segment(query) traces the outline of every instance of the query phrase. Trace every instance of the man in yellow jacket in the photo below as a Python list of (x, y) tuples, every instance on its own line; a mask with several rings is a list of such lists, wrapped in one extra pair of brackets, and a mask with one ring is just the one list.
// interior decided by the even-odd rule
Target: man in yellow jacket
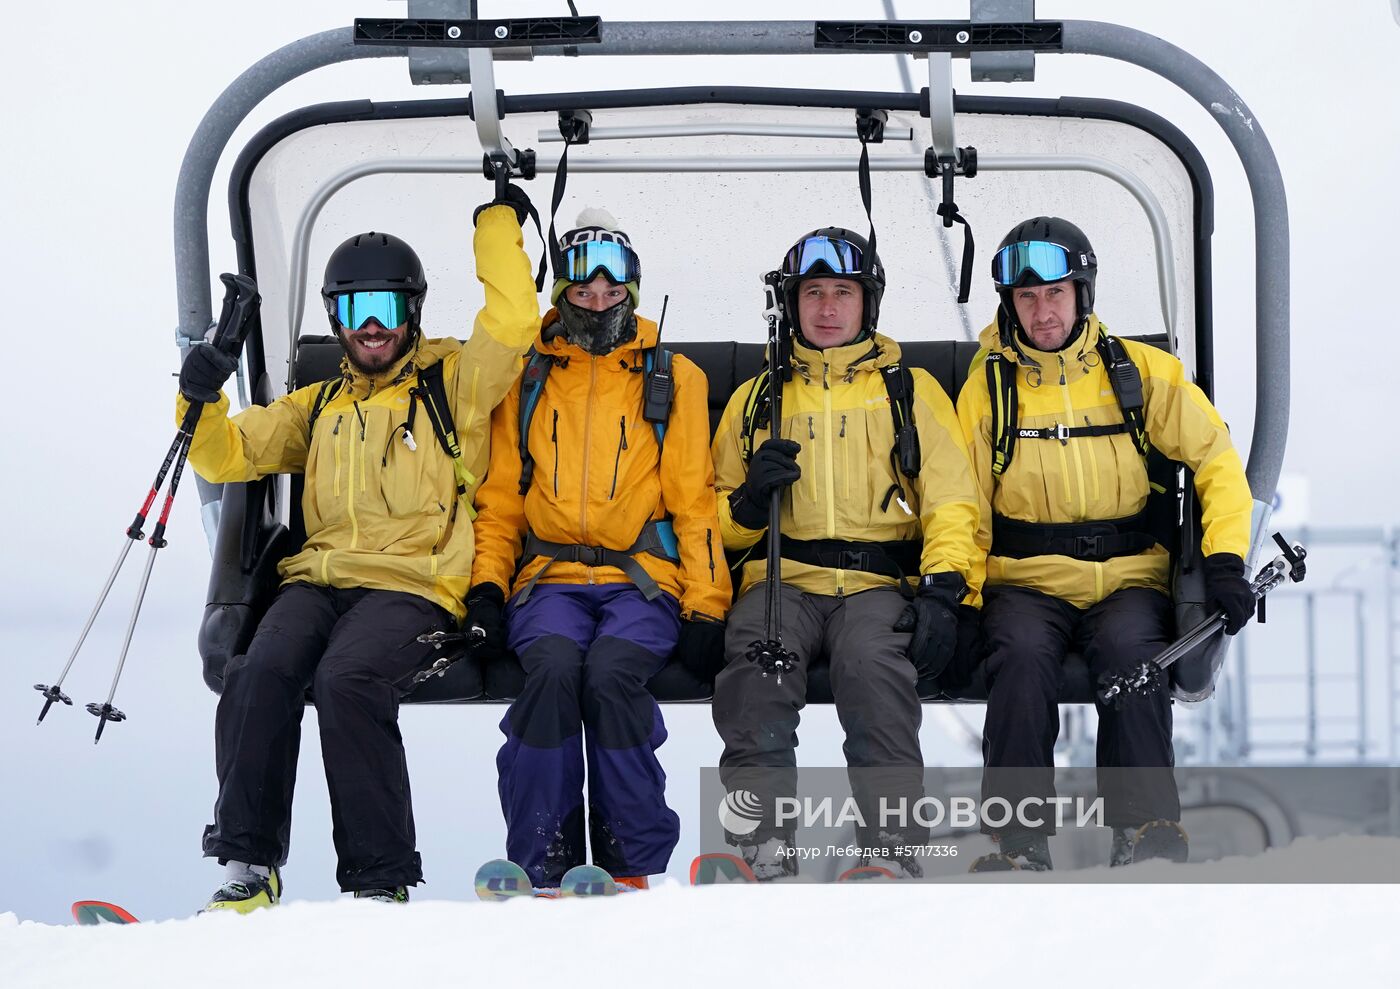
[[(1173, 534), (1154, 527), (1147, 459), (1150, 447), (1192, 469), (1203, 516), (1202, 548), (1210, 602), (1224, 609), (1227, 632), (1236, 632), (1253, 614), (1254, 599), (1244, 575), (1253, 503), (1242, 465), (1221, 417), (1175, 357), (1147, 344), (1111, 337), (1093, 311), (1097, 258), (1081, 229), (1058, 217), (1036, 217), (1017, 225), (1003, 240), (991, 266), (1001, 301), (995, 322), (987, 328), (957, 406), (979, 483), (992, 510), (983, 517), (982, 544), (989, 545), (982, 629), (989, 696), (984, 729), (984, 796), (1011, 800), (1053, 795), (1053, 748), (1058, 732), (1059, 667), (1069, 649), (1081, 651), (1093, 676), (1131, 670), (1161, 651), (1172, 640), (1169, 543)], [(1129, 862), (1139, 829), (1160, 822), (1179, 834), (1180, 802), (1169, 771), (1173, 761), (1169, 685), (1163, 677), (1159, 692), (1116, 708), (1098, 704), (1098, 766), (1148, 768), (1147, 773), (1103, 774), (1106, 823), (1114, 828), (1114, 863)], [(1000, 851), (1026, 869), (1050, 869), (1047, 837), (1055, 828), (1024, 819), (1000, 831)], [(1174, 529), (1173, 506), (1167, 506), (1167, 528)]]
[[(661, 713), (646, 685), (679, 646), (679, 659), (701, 679), (712, 679), (732, 591), (720, 539), (710, 457), (706, 377), (693, 363), (658, 346), (660, 327), (636, 313), (642, 269), (630, 240), (605, 210), (586, 210), (559, 242), (552, 302), (518, 388), (510, 390), (493, 416), (490, 471), (480, 493), (468, 623), (487, 632), (486, 652), (513, 649), (527, 675), (522, 690), (500, 724), (506, 740), (496, 759), (509, 858), (523, 867), (537, 887), (557, 887), (566, 870), (586, 861), (585, 831), (595, 864), (629, 885), (645, 886), (647, 875), (664, 872), (679, 835), (679, 818), (665, 803), (665, 775), (654, 753), (667, 737)], [(587, 764), (587, 812), (582, 798)]]
[(190, 400), (206, 402), (188, 457), (199, 474), (212, 482), (246, 482), (273, 473), (304, 473), (305, 545), (279, 565), (283, 582), (245, 654), (229, 660), (215, 721), (219, 790), (214, 823), (205, 830), (204, 852), (226, 865), (227, 877), (206, 908), (245, 912), (280, 899), (305, 694), (310, 687), (317, 710), (342, 891), (400, 903), (423, 877), (415, 842), (406, 759), (397, 721), (400, 691), (432, 657), (417, 635), (452, 628), (462, 617), (473, 557), (472, 498), (487, 465), (489, 412), (514, 381), (540, 320), (535, 290), (520, 231), (525, 195), (512, 187), (508, 199), (476, 211), (475, 262), (487, 296), (468, 343), (424, 339), (420, 326), (426, 283), (421, 262), (406, 242), (379, 231), (354, 236), (335, 250), (327, 265), (323, 294), (331, 324), (345, 351), (340, 378), (296, 390), (265, 407), (254, 406), (231, 418), (221, 388), (237, 362), (206, 344), (194, 348), (181, 370), (179, 414)]
[[(918, 680), (936, 678), (955, 652), (960, 626), (979, 604), (978, 496), (952, 403), (930, 374), (901, 366), (899, 344), (876, 332), (885, 272), (863, 237), (834, 226), (813, 231), (788, 250), (781, 271), (782, 309), (792, 332), (790, 377), (782, 389), (782, 423), (769, 422), (765, 375), (740, 387), (723, 414), (713, 445), (721, 524), (726, 550), (748, 551), (741, 590), (725, 635), (728, 664), (717, 680), (712, 715), (725, 746), (719, 766), (728, 791), (749, 790), (765, 808), (795, 793), (797, 728), (806, 697), (809, 664), (818, 655), (829, 656), (832, 693), (846, 737), (845, 752), (864, 826), (858, 829), (862, 848), (925, 844), (927, 832), (910, 821), (882, 829), (878, 809), (881, 797), (911, 806), (923, 795)], [(781, 636), (798, 665), (778, 681), (745, 656), (751, 644), (765, 636), (766, 537), (772, 492), (781, 491)], [(795, 871), (791, 831), (770, 814), (749, 835), (730, 835), (760, 880)], [(916, 860), (901, 857), (883, 862), (911, 876), (920, 872)]]

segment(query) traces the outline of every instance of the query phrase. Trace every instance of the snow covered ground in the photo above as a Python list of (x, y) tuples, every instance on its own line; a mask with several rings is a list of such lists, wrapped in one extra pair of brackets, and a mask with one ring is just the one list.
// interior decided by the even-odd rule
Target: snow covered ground
[(108, 989), (202, 985), (227, 981), (304, 989), (388, 984), (418, 987), (562, 983), (572, 986), (607, 986), (642, 981), (669, 986), (941, 985), (1078, 985), (1104, 983), (1135, 986), (1393, 986), (1400, 953), (1392, 936), (1400, 898), (1395, 885), (1249, 885), (1249, 880), (1279, 869), (1307, 873), (1319, 859), (1351, 863), (1340, 876), (1358, 879), (1375, 863), (1397, 861), (1396, 839), (1304, 841), (1256, 858), (1183, 866), (1153, 864), (1134, 867), (1140, 877), (1190, 879), (1192, 884), (1060, 884), (1052, 876), (970, 877), (964, 882), (917, 885), (865, 884), (687, 888), (672, 880), (653, 891), (601, 901), (515, 901), (501, 904), (419, 901), (402, 908), (354, 902), (294, 902), (250, 916), (214, 916), (125, 927), (83, 928), (20, 921), (13, 913), (0, 913), (0, 985), (13, 989), (101, 984)]

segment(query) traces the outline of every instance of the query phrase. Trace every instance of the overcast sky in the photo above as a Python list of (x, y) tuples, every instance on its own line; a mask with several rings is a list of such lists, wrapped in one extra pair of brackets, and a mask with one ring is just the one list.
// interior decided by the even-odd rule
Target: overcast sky
[[(32, 683), (56, 677), (172, 434), (174, 296), (171, 215), (175, 178), (190, 135), (215, 97), (243, 68), (284, 43), (367, 16), (402, 16), (402, 3), (243, 0), (235, 5), (164, 2), (39, 4), (23, 15), (0, 62), (6, 141), (0, 185), (0, 268), (9, 277), (8, 418), (0, 508), (9, 522), (0, 599), (0, 909), (57, 921), (72, 898), (128, 891), (156, 916), (187, 912), (215, 885), (217, 870), (198, 864), (198, 836), (214, 797), (210, 729), (214, 697), (200, 683), (193, 644), (207, 580), (207, 558), (192, 481), (176, 509), (169, 548), (160, 554), (119, 704), (133, 717), (94, 752), (82, 703), (103, 698), (145, 547), (138, 548), (68, 686), (79, 706), (57, 712), (37, 730)], [(1388, 357), (1396, 319), (1384, 287), (1393, 279), (1400, 154), (1394, 99), (1400, 88), (1400, 30), (1385, 0), (1268, 4), (1191, 0), (1160, 4), (1041, 0), (1040, 17), (1123, 20), (1198, 55), (1235, 87), (1273, 143), (1287, 185), (1293, 238), (1293, 400), (1287, 471), (1309, 479), (1313, 524), (1394, 524), (1397, 463)], [(954, 63), (960, 93), (1101, 96), (1140, 103), (1180, 125), (1206, 154), (1216, 187), (1215, 308), (1219, 403), (1234, 423), (1251, 418), (1253, 282), (1249, 201), (1241, 170), (1208, 112), (1142, 69), (1085, 57), (1040, 57), (1034, 85), (970, 85), (966, 61)], [(501, 840), (491, 764), (500, 709), (451, 709), (406, 717), (426, 857), (455, 883)], [(825, 59), (812, 56), (773, 62), (740, 59), (554, 60), (500, 66), (497, 83), (511, 93), (724, 83), (898, 90), (900, 78), (891, 57)], [(215, 180), (210, 215), (213, 271), (235, 268), (224, 200), (228, 164), (257, 127), (294, 108), (323, 101), (464, 96), (465, 88), (414, 89), (403, 61), (375, 60), (323, 69), (274, 93), (238, 130)], [(314, 745), (308, 743), (297, 832), (303, 872), (288, 882), (307, 895), (331, 895), (328, 826)], [(711, 18), (879, 18), (881, 4), (708, 2), (700, 8)], [(702, 710), (677, 713), (667, 767), (690, 800), (690, 768), (718, 754)], [(824, 714), (814, 714), (803, 759), (840, 758)], [(612, 21), (654, 16), (657, 5), (606, 0), (579, 6)], [(896, 4), (903, 18), (966, 17), (965, 4)], [(530, 13), (566, 13), (565, 3), (539, 0)], [(486, 0), (486, 16), (516, 12), (514, 5)], [(434, 894), (457, 895), (446, 882)]]

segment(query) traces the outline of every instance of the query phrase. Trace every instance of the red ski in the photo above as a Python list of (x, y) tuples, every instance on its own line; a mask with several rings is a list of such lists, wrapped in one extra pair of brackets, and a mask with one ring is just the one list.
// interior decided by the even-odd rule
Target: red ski
[(107, 924), (134, 924), (139, 922), (133, 915), (121, 907), (104, 901), (88, 900), (74, 902), (71, 908), (73, 916), (80, 926), (93, 926)]
[(753, 882), (757, 880), (752, 870), (742, 858), (728, 853), (707, 853), (698, 856), (692, 861), (690, 872), (690, 881), (692, 885), (702, 885)]

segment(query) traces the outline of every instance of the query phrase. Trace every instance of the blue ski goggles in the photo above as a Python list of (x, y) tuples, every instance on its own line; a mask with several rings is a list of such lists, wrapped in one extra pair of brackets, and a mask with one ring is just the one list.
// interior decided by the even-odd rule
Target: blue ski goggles
[(784, 259), (781, 273), (787, 277), (800, 276), (815, 271), (820, 274), (819, 264), (831, 274), (841, 276), (856, 276), (863, 273), (863, 251), (852, 243), (823, 236), (807, 237), (790, 249)]
[(557, 276), (572, 283), (584, 284), (593, 281), (601, 272), (612, 284), (619, 285), (640, 281), (641, 275), (639, 258), (631, 248), (617, 241), (597, 241), (589, 240), (563, 249), (561, 260), (561, 269)]
[(1046, 283), (1064, 280), (1074, 270), (1069, 252), (1059, 245), (1041, 241), (1011, 243), (1000, 249), (994, 256), (992, 263), (992, 273), (994, 281), (998, 286), (1011, 287), (1022, 283), (1029, 273)]
[(343, 328), (352, 332), (361, 330), (369, 320), (373, 319), (386, 329), (392, 330), (407, 322), (410, 312), (410, 295), (401, 291), (356, 291), (337, 295), (327, 300), (327, 309)]

